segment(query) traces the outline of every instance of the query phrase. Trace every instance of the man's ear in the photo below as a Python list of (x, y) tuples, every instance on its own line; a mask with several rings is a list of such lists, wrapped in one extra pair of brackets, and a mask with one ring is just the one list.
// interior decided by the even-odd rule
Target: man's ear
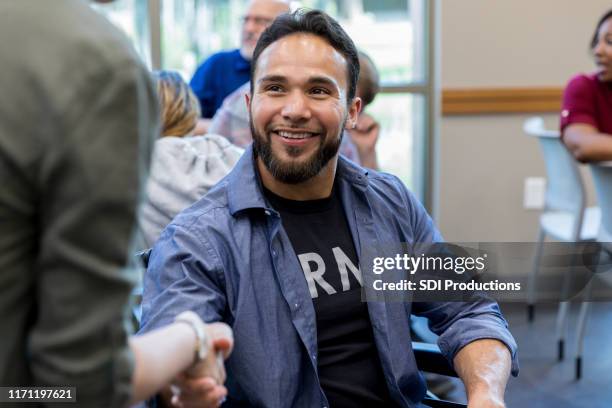
[(249, 92), (245, 93), (245, 100), (247, 108), (247, 109), (250, 113), (250, 107), (251, 97), (249, 93), (247, 93)]
[(362, 100), (358, 97), (354, 97), (348, 107), (347, 118), (345, 128), (349, 130), (355, 128), (358, 120), (359, 114), (362, 108)]

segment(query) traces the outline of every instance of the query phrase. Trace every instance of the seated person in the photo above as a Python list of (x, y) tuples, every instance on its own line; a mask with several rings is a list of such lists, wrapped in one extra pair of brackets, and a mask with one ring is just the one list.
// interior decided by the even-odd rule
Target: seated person
[(140, 231), (143, 242), (138, 245), (144, 249), (152, 247), (162, 230), (179, 212), (199, 199), (232, 169), (242, 153), (242, 149), (229, 143), (223, 136), (211, 134), (204, 136), (190, 136), (195, 127), (200, 114), (199, 104), (193, 92), (177, 72), (161, 71), (155, 74), (162, 121), (162, 137), (155, 143), (150, 174), (146, 185), (146, 197), (141, 208), (140, 221)]
[[(375, 66), (366, 53), (359, 51), (359, 61), (362, 68), (360, 72), (357, 88), (357, 96), (362, 99), (363, 108), (356, 126), (346, 131), (341, 143), (340, 153), (351, 160), (368, 168), (377, 169), (377, 164), (375, 147), (379, 134), (380, 126), (372, 117), (363, 111), (363, 109), (373, 101), (379, 89), (379, 76)], [(209, 128), (210, 133), (223, 135), (236, 145), (245, 147), (252, 142), (251, 131), (249, 127), (248, 112), (245, 101), (245, 95), (250, 92), (250, 82), (247, 82), (227, 97), (215, 115)]]
[[(428, 317), (432, 330), (440, 335), (438, 344), (465, 384), (470, 407), (503, 407), (505, 385), (511, 372), (517, 374), (516, 344), (496, 303), (485, 299), (475, 302), (361, 302), (362, 276), (358, 266), (365, 248), (379, 242), (440, 242), (440, 235), (422, 206), (396, 177), (363, 168), (337, 154), (343, 129), (351, 129), (357, 122), (362, 102), (356, 95), (359, 64), (356, 47), (338, 23), (321, 11), (300, 11), (278, 17), (262, 35), (253, 54), (252, 89), (246, 97), (253, 142), (229, 175), (193, 206), (179, 214), (162, 233), (152, 252), (144, 286), (142, 331), (149, 331), (172, 320), (179, 309), (192, 308), (207, 322), (226, 322), (234, 329), (235, 350), (227, 362), (227, 397), (224, 407), (417, 407), (425, 395), (425, 383), (417, 368), (411, 347), (410, 314)], [(180, 393), (183, 404), (196, 406), (198, 398)]]
[(597, 67), (595, 72), (587, 75), (581, 74), (574, 77), (570, 80), (565, 90), (561, 115), (561, 124), (562, 140), (576, 159), (582, 163), (591, 162), (608, 161), (612, 160), (612, 9), (599, 20), (591, 42), (591, 47)]

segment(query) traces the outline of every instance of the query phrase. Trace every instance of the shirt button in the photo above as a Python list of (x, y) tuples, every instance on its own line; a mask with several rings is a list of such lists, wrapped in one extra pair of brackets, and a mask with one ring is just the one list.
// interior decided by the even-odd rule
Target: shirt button
[(277, 256), (277, 252), (273, 250), (272, 253), (272, 254), (275, 258)]
[(269, 216), (271, 215), (271, 212), (269, 210), (265, 210), (265, 214)]

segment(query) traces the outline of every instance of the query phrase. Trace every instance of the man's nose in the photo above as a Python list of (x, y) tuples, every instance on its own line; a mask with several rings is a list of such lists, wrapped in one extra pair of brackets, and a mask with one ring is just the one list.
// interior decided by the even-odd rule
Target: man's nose
[(311, 113), (308, 102), (307, 96), (300, 91), (295, 91), (288, 94), (284, 105), (282, 111), (282, 115), (285, 119), (290, 120), (294, 122), (302, 121), (310, 119)]

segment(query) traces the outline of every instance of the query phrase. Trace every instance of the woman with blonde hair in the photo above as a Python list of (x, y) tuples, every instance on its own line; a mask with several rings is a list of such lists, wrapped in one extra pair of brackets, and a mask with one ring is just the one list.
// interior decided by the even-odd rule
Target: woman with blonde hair
[(190, 135), (195, 128), (197, 121), (200, 116), (200, 107), (197, 98), (189, 86), (176, 71), (156, 71), (154, 75), (156, 82), (162, 122), (161, 136), (170, 136), (181, 137)]
[(161, 138), (156, 141), (152, 159), (151, 170), (146, 189), (147, 195), (142, 207), (140, 217), (141, 245), (143, 249), (151, 248), (167, 224), (181, 211), (205, 195), (207, 191), (229, 172), (242, 154), (243, 150), (232, 144), (223, 136), (211, 134), (203, 136), (191, 136), (200, 115), (199, 102), (188, 85), (176, 71), (159, 71), (154, 73), (157, 84), (158, 96), (162, 121), (161, 126)]

